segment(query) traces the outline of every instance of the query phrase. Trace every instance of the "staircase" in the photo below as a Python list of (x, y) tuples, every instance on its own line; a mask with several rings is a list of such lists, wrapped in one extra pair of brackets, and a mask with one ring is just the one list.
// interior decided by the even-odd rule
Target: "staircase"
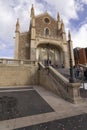
[(78, 83), (69, 83), (69, 80), (57, 71), (57, 70), (50, 66), (49, 67), (45, 67), (42, 63), (39, 63), (39, 83), (40, 85), (45, 87), (46, 89), (50, 90), (58, 95), (64, 99), (71, 102), (76, 103), (82, 99), (80, 96), (80, 85), (82, 84)]

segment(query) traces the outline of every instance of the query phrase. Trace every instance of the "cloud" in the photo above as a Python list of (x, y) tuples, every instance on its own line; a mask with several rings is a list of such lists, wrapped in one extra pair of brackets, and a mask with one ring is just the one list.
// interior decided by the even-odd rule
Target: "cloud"
[(51, 15), (55, 18), (57, 14), (57, 12), (59, 12), (61, 17), (64, 21), (66, 29), (67, 31), (69, 27), (70, 31), (71, 29), (72, 39), (75, 47), (76, 46), (84, 46), (87, 40), (86, 35), (87, 33), (87, 29), (86, 25), (87, 21), (80, 23), (79, 30), (78, 30), (75, 28), (74, 27), (72, 31), (72, 26), (70, 23), (70, 21), (71, 19), (78, 20), (79, 18), (78, 12), (80, 12), (84, 11), (84, 7), (85, 3), (87, 6), (87, 0), (68, 0), (70, 1), (62, 0), (58, 0), (53, 2), (53, 0), (41, 0), (43, 1), (37, 0), (4, 0), (0, 0), (0, 35), (0, 39), (4, 39), (2, 40), (4, 41), (0, 40), (0, 50), (2, 47), (3, 51), (3, 55), (5, 52), (6, 54), (9, 48), (9, 54), (12, 54), (13, 57), (13, 55), (12, 51), (14, 50), (14, 41), (13, 37), (15, 36), (15, 29), (16, 19), (19, 18), (20, 22), (20, 24), (21, 32), (28, 31), (29, 27), (30, 17), (30, 10), (33, 3), (35, 8), (35, 13), (36, 15), (42, 13), (47, 10), (47, 11), (51, 13)]
[[(62, 18), (63, 18), (65, 25), (67, 31), (68, 29), (71, 30), (73, 45), (73, 47), (87, 47), (87, 42), (86, 44), (87, 38), (87, 21), (86, 17), (84, 21), (84, 18), (82, 22), (81, 20), (81, 24), (80, 22), (79, 13), (82, 12), (86, 11), (84, 7), (84, 5), (87, 5), (87, 0), (69, 0), (71, 1), (62, 0), (64, 1), (60, 0), (53, 2), (53, 0), (45, 0), (49, 5), (50, 6), (51, 4), (51, 7), (52, 5), (51, 10), (54, 9), (56, 13), (58, 11), (59, 11)], [(71, 25), (70, 21), (71, 19), (78, 21), (79, 21), (79, 29), (78, 29), (72, 25), (73, 24), (75, 23), (72, 23)], [(73, 28), (71, 27), (73, 26)]]
[[(3, 39), (3, 44), (1, 41), (0, 44), (1, 47), (0, 48), (3, 48), (3, 54), (8, 52), (7, 51), (6, 49), (10, 49), (8, 50), (12, 52), (14, 45), (14, 41), (13, 37), (15, 36), (15, 29), (16, 19), (19, 18), (20, 20), (20, 24), (21, 32), (28, 31), (29, 27), (30, 17), (30, 10), (33, 3), (35, 6), (36, 14), (40, 13), (44, 7), (43, 4), (38, 3), (34, 0), (14, 0), (16, 1), (12, 0), (8, 0), (8, 1), (6, 0), (2, 1), (4, 0), (0, 0), (0, 31), (1, 29), (0, 34), (0, 39)], [(14, 53), (10, 53), (8, 54), (12, 54)], [(5, 49), (4, 47), (5, 45)]]
[(81, 0), (82, 3), (87, 4), (87, 0)]
[(53, 11), (54, 10), (56, 15), (57, 12), (59, 12), (66, 23), (68, 23), (69, 19), (73, 18), (77, 19), (75, 18), (78, 18), (77, 12), (75, 4), (75, 1), (73, 0), (65, 1), (67, 0), (58, 0), (54, 2), (52, 1), (54, 0), (45, 0), (49, 5), (50, 6), (51, 4), (52, 8), (51, 6), (51, 11)]
[(85, 24), (84, 24), (77, 30), (79, 31), (74, 30), (72, 33), (73, 45), (75, 47), (87, 47), (87, 41), (86, 43), (87, 39), (87, 23)]
[(0, 50), (2, 50), (6, 48), (6, 45), (4, 43), (0, 43)]

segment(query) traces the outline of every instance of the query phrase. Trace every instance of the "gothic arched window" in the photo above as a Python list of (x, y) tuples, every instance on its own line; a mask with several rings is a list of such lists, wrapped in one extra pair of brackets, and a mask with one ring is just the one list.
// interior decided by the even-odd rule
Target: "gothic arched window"
[(49, 29), (47, 27), (45, 30), (45, 35), (48, 36), (49, 34)]

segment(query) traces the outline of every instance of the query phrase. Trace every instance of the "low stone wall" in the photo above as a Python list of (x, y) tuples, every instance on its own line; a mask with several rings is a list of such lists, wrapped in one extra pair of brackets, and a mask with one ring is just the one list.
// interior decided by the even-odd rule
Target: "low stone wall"
[(49, 90), (50, 90), (66, 100), (70, 101), (71, 102), (77, 102), (81, 100), (79, 91), (80, 83), (69, 83), (69, 81), (54, 69), (55, 68), (49, 67), (48, 69), (43, 66), (45, 65), (41, 64), (40, 63), (38, 68), (37, 62), (24, 61), (20, 60), (8, 60), (4, 59), (6, 60), (1, 60), (0, 65), (0, 88), (5, 88), (11, 86), (11, 87), (14, 86), (19, 87), (19, 86), (23, 87), (27, 85), (40, 85), (44, 87)]
[(38, 71), (37, 73), (38, 66), (34, 64), (30, 64), (26, 65), (23, 64), (19, 65), (12, 65), (4, 64), (0, 64), (0, 87), (5, 86), (20, 86), (38, 84)]

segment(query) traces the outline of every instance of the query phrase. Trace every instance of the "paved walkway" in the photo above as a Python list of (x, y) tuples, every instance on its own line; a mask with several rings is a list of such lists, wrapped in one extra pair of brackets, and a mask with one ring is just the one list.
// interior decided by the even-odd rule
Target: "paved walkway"
[[(47, 122), (56, 120), (61, 119), (68, 117), (69, 117), (82, 114), (87, 113), (87, 100), (85, 100), (85, 102), (78, 104), (72, 104), (62, 99), (56, 95), (48, 91), (41, 87), (36, 86), (32, 86), (34, 89), (45, 101), (54, 111), (52, 111), (44, 112), (44, 111), (41, 113), (29, 115), (22, 117), (21, 116), (17, 118), (6, 120), (0, 121), (0, 130), (10, 130), (17, 129), (23, 127), (34, 125), (40, 124), (41, 123), (45, 123)], [(1, 90), (0, 93), (3, 92), (1, 93), (5, 92), (8, 93), (8, 92), (12, 93), (14, 91), (20, 92), (23, 91), (27, 91), (27, 90), (26, 86), (25, 89), (15, 90), (16, 89), (8, 90)], [(19, 96), (20, 98), (20, 93)], [(26, 98), (25, 101), (26, 103)], [(32, 130), (34, 129), (29, 129)], [(49, 130), (51, 129), (46, 129)], [(38, 107), (40, 107), (39, 105)], [(36, 130), (35, 128), (34, 130)], [(68, 128), (67, 130), (69, 130)], [(31, 100), (32, 102), (32, 99)], [(22, 100), (21, 101), (22, 103)]]

